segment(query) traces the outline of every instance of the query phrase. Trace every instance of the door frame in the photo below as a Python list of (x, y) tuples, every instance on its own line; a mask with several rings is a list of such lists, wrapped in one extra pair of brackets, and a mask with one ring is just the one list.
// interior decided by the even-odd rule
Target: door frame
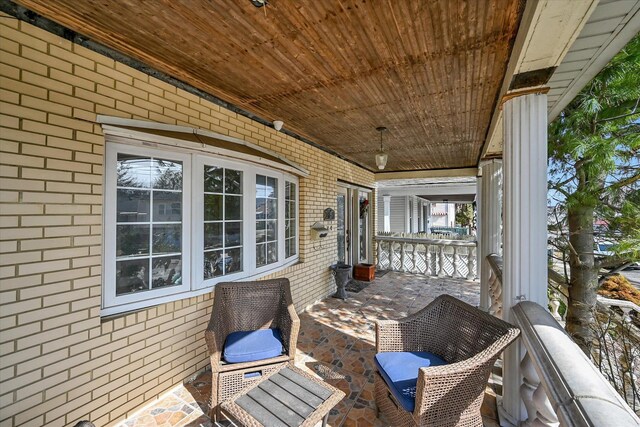
[[(363, 263), (371, 263), (373, 258), (372, 220), (373, 199), (373, 191), (370, 189), (341, 182), (338, 182), (336, 192), (336, 199), (339, 194), (346, 194), (345, 203), (345, 263), (352, 265)], [(359, 198), (361, 193), (365, 193), (369, 201), (369, 207), (366, 216), (368, 227), (365, 234), (366, 244), (366, 258), (360, 258), (360, 225), (361, 221), (359, 213)]]

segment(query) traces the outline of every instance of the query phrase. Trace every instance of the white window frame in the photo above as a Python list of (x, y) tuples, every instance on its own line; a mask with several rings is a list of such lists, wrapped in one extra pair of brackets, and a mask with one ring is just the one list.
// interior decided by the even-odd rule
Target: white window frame
[[(293, 239), (295, 243), (295, 254), (285, 259), (288, 260), (296, 258), (299, 256), (299, 220), (300, 216), (299, 195), (299, 182), (297, 178), (291, 175), (285, 174), (284, 177), (284, 188), (286, 188), (286, 182), (290, 183), (295, 184), (295, 204), (296, 210), (295, 221), (296, 225), (295, 230), (295, 238)], [(284, 233), (286, 233), (286, 222), (285, 211), (283, 211), (283, 222), (285, 229)], [(286, 202), (286, 197), (283, 197), (283, 207)], [(284, 255), (286, 256), (286, 243), (285, 241)], [(286, 234), (283, 234), (283, 240), (287, 241), (286, 240)]]
[[(247, 231), (247, 221), (251, 220), (247, 198), (252, 194), (250, 178), (251, 172), (249, 165), (213, 156), (196, 155), (194, 161), (195, 167), (192, 176), (193, 181), (192, 188), (197, 189), (193, 194), (193, 222), (192, 222), (194, 233), (192, 252), (194, 277), (194, 284), (196, 289), (207, 289), (222, 281), (231, 281), (238, 280), (252, 274), (247, 262), (250, 240)], [(242, 171), (243, 175), (242, 196), (243, 205), (242, 210), (242, 261), (243, 269), (239, 272), (204, 280), (204, 206), (204, 166), (214, 166)]]
[[(299, 261), (300, 185), (298, 176), (279, 170), (259, 166), (252, 162), (233, 159), (224, 156), (155, 143), (150, 135), (150, 143), (139, 140), (112, 142), (107, 138), (105, 150), (105, 181), (103, 234), (104, 238), (103, 259), (102, 316), (117, 314), (204, 294), (210, 292), (216, 284), (222, 281), (253, 280), (283, 269)], [(116, 169), (118, 152), (130, 154), (165, 158), (183, 162), (182, 258), (183, 281), (181, 285), (119, 296), (115, 295), (116, 195)], [(203, 246), (204, 242), (204, 164), (243, 171), (243, 271), (204, 280), (203, 276), (204, 264)], [(265, 175), (278, 179), (278, 261), (256, 269), (256, 224), (255, 219), (256, 175)], [(285, 199), (284, 194), (285, 180), (296, 184), (296, 254), (285, 259)]]
[[(173, 295), (183, 293), (189, 290), (190, 264), (189, 256), (191, 244), (189, 227), (191, 214), (190, 207), (191, 187), (189, 178), (191, 171), (191, 156), (182, 153), (132, 146), (116, 143), (111, 143), (106, 146), (105, 159), (106, 168), (105, 173), (104, 235), (104, 245), (103, 276), (104, 280), (103, 295), (103, 306), (116, 309), (125, 306), (134, 309), (144, 305), (145, 301), (160, 299)], [(172, 286), (127, 294), (119, 296), (116, 295), (116, 234), (117, 212), (117, 174), (116, 169), (118, 152), (142, 156), (159, 157), (169, 160), (181, 161), (183, 166), (182, 215), (182, 285)], [(152, 204), (149, 212), (153, 212)]]

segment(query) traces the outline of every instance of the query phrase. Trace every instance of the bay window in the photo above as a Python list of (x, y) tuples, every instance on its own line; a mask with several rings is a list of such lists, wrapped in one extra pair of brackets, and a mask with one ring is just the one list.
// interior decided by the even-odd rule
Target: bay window
[(152, 148), (133, 143), (111, 142), (107, 140), (105, 160), (103, 315), (119, 313), (208, 292), (217, 282), (259, 277), (297, 261), (298, 245), (298, 208), (297, 177), (288, 173), (249, 162), (183, 149)]

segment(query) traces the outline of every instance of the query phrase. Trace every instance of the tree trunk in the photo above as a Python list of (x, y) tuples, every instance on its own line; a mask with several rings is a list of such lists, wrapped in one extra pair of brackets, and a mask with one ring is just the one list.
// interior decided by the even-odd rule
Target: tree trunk
[(593, 232), (594, 210), (592, 206), (579, 205), (568, 208), (568, 220), (570, 236), (569, 240), (577, 254), (572, 252), (569, 258), (570, 274), (568, 307), (566, 319), (566, 330), (578, 345), (589, 357), (594, 335), (591, 325), (594, 320), (594, 311), (596, 304), (596, 295), (598, 284), (598, 270), (595, 265), (594, 254), (594, 239)]

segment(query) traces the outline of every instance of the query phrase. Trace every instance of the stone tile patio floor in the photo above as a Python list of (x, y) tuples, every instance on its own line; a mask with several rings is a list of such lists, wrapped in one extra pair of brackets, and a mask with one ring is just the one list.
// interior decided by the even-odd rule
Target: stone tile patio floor
[[(330, 411), (329, 426), (383, 426), (388, 425), (384, 420), (376, 419), (373, 381), (375, 345), (375, 320), (400, 318), (417, 311), (441, 294), (448, 294), (474, 305), (479, 303), (479, 282), (460, 279), (440, 278), (394, 272), (390, 272), (376, 280), (359, 293), (350, 293), (347, 301), (328, 298), (310, 307), (300, 315), (301, 326), (297, 346), (296, 365), (314, 373), (329, 383), (345, 392), (345, 398)], [(207, 403), (211, 385), (211, 374), (207, 371), (202, 373), (192, 382), (179, 387), (149, 407), (140, 411), (121, 423), (120, 427), (209, 427), (214, 425), (207, 415)], [(497, 426), (496, 401), (492, 387), (488, 387), (483, 404), (482, 412), (485, 426)]]

